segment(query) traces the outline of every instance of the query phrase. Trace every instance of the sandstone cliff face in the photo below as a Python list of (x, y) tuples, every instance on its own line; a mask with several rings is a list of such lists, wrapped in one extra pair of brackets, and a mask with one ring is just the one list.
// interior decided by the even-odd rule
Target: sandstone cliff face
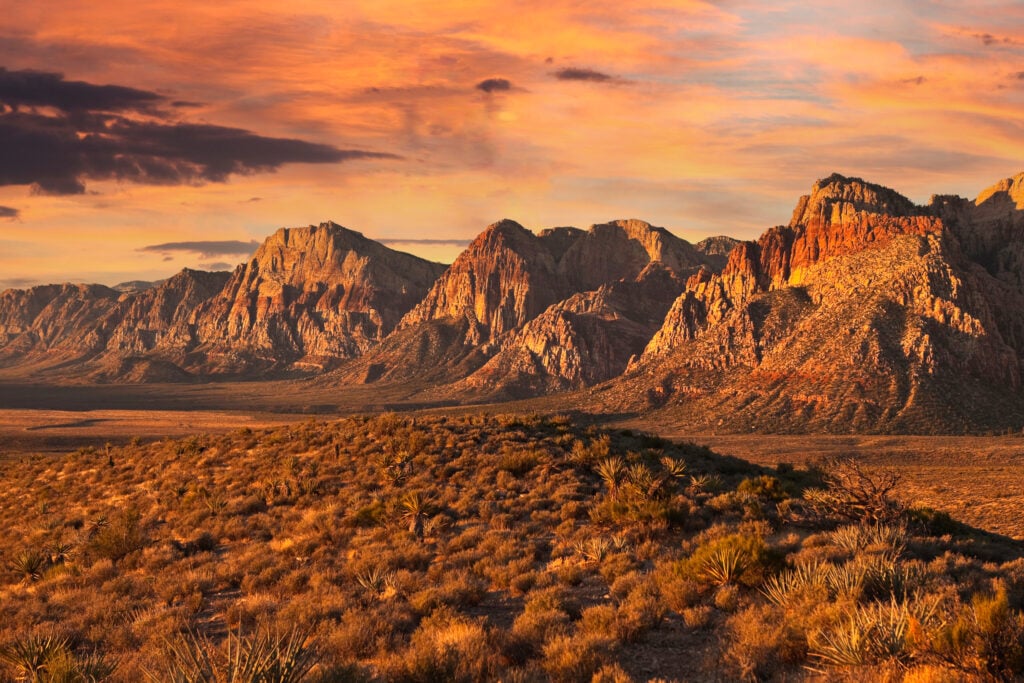
[(26, 290), (7, 290), (0, 294), (0, 361), (6, 365), (15, 364), (27, 353), (46, 354), (55, 363), (74, 359), (91, 357), (104, 348), (105, 338), (97, 327), (98, 320), (117, 308), (121, 294), (101, 285), (64, 284), (39, 286)]
[(351, 358), (376, 345), (425, 294), (445, 266), (392, 250), (333, 223), (305, 228), (282, 229), (266, 240), (250, 261), (229, 274), (187, 270), (150, 288), (121, 293), (102, 286), (61, 285), (3, 292), (0, 298), (0, 360), (43, 367), (74, 360), (85, 364), (59, 370), (64, 374), (88, 375), (110, 381), (160, 381), (215, 374), (231, 374), (293, 368), (323, 367)]
[(834, 175), (816, 184), (811, 195), (800, 200), (791, 225), (767, 231), (758, 241), (737, 245), (721, 275), (701, 273), (691, 278), (633, 369), (648, 404), (686, 407), (690, 414), (703, 416), (705, 426), (733, 429), (911, 430), (960, 429), (978, 421), (980, 414), (990, 414), (996, 424), (1020, 407), (1024, 299), (971, 260), (935, 210), (917, 207), (892, 191)]
[(656, 356), (693, 337), (701, 330), (722, 320), (728, 311), (740, 307), (754, 295), (804, 283), (809, 269), (818, 263), (867, 249), (882, 247), (894, 239), (910, 235), (939, 234), (942, 229), (942, 221), (932, 216), (922, 216), (908, 199), (889, 189), (835, 174), (816, 183), (810, 194), (801, 198), (794, 212), (790, 225), (771, 228), (755, 242), (740, 242), (731, 252), (725, 267), (718, 276), (699, 275), (690, 282), (669, 313), (662, 328), (652, 339), (645, 352), (648, 358)]
[[(574, 230), (560, 229), (539, 237), (512, 220), (504, 220), (490, 226), (470, 244), (434, 285), (423, 300), (402, 319), (400, 327), (407, 328), (432, 320), (459, 320), (465, 318), (471, 322), (468, 344), (490, 344), (503, 334), (519, 327), (566, 294), (566, 287), (558, 276), (555, 255), (566, 242), (570, 243), (579, 237)], [(547, 248), (550, 242), (555, 249)]]
[(659, 261), (652, 261), (633, 280), (621, 279), (601, 286), (595, 290), (577, 293), (551, 306), (514, 333), (503, 343), (501, 351), (454, 389), (489, 396), (503, 395), (524, 396), (591, 385), (621, 375), (630, 359), (639, 354), (664, 317), (683, 284), (676, 272)]
[[(462, 329), (460, 369), (451, 368), (447, 376), (455, 379), (475, 371), (476, 378), (447, 390), (513, 391), (544, 390), (595, 382), (621, 372), (629, 358), (640, 351), (680, 288), (680, 279), (712, 260), (687, 242), (639, 220), (621, 220), (593, 226), (587, 231), (571, 228), (553, 228), (536, 235), (508, 219), (488, 227), (437, 282), (427, 297), (402, 320), (399, 331), (377, 352), (363, 360), (355, 376), (394, 379), (435, 372), (437, 363), (423, 363), (422, 349), (433, 347), (429, 339), (417, 335), (418, 328), (433, 336), (437, 323)], [(446, 354), (446, 363), (453, 363), (449, 348), (436, 350)], [(480, 369), (480, 363), (497, 354), (497, 358)], [(384, 369), (370, 373), (370, 365)], [(418, 359), (410, 366), (408, 357)]]
[(215, 364), (225, 367), (280, 367), (298, 361), (319, 364), (355, 357), (378, 343), (423, 296), (445, 267), (408, 254), (394, 251), (332, 222), (306, 228), (281, 229), (264, 242), (249, 262), (237, 268), (224, 287), (198, 314), (196, 324), (200, 350)]
[(196, 328), (196, 311), (220, 293), (229, 277), (228, 272), (209, 272), (186, 269), (152, 288), (135, 292), (133, 296), (123, 297), (116, 308), (108, 313), (99, 324), (100, 333), (106, 339), (105, 352), (111, 355), (141, 354), (159, 349), (177, 357), (192, 350), (197, 343)]

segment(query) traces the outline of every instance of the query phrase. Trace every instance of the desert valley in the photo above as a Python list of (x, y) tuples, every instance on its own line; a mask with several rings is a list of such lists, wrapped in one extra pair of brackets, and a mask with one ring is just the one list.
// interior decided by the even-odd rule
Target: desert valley
[(0, 536), (0, 660), (14, 681), (424, 681), (843, 680), (950, 681), (1018, 680), (1024, 673), (1024, 389), (1024, 174), (998, 181), (972, 199), (937, 194), (925, 206), (869, 181), (833, 173), (797, 200), (791, 219), (750, 241), (715, 236), (693, 244), (638, 219), (531, 231), (510, 219), (491, 224), (448, 267), (388, 247), (332, 222), (277, 231), (230, 273), (186, 269), (160, 282), (42, 285), (0, 293), (0, 512), (7, 532)]

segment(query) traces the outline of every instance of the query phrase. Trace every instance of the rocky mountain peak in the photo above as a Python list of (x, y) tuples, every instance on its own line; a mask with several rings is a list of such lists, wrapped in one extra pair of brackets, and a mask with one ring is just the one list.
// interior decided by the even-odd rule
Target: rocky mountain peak
[(789, 225), (793, 227), (815, 223), (839, 223), (848, 222), (859, 213), (878, 214), (900, 217), (914, 216), (920, 211), (909, 199), (897, 192), (886, 187), (865, 181), (856, 177), (847, 177), (834, 172), (828, 177), (818, 180), (813, 186), (810, 194), (800, 198)]
[(1016, 210), (1024, 209), (1024, 171), (1012, 177), (1003, 179), (980, 193), (975, 201), (975, 205), (980, 206), (989, 202), (997, 202), (1013, 205)]

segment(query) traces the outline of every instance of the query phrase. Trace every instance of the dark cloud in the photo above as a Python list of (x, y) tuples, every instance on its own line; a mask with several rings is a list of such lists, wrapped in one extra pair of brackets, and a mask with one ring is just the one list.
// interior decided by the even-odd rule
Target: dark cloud
[(911, 85), (917, 85), (919, 86), (926, 82), (927, 79), (923, 76), (919, 76), (914, 78), (902, 79), (900, 82), (904, 84)]
[(260, 243), (256, 241), (247, 242), (232, 240), (224, 241), (198, 241), (172, 242), (145, 246), (137, 249), (137, 251), (167, 254), (169, 252), (185, 252), (199, 254), (201, 258), (213, 258), (219, 256), (236, 255), (247, 256), (251, 254), (259, 247)]
[(206, 263), (200, 263), (199, 266), (202, 270), (211, 271), (221, 271), (232, 270), (235, 266), (235, 264), (219, 261), (218, 262)]
[(612, 76), (595, 70), (584, 68), (576, 68), (571, 67), (558, 70), (553, 74), (558, 80), (579, 81), (604, 82), (613, 80)]
[(262, 197), (252, 197), (247, 200), (246, 199), (246, 203), (254, 203), (262, 201)]
[[(0, 185), (31, 185), (36, 194), (82, 194), (87, 180), (116, 180), (147, 184), (201, 184), (207, 182), (224, 182), (230, 175), (270, 172), (287, 163), (336, 163), (356, 159), (397, 159), (396, 155), (358, 150), (347, 150), (297, 139), (265, 137), (246, 130), (213, 125), (172, 122), (157, 110), (164, 97), (150, 92), (116, 86), (95, 86), (84, 82), (64, 81), (60, 74), (31, 71), (0, 71), (0, 163)], [(58, 114), (38, 111), (37, 106), (58, 110)]]
[(0, 102), (16, 109), (20, 107), (52, 107), (67, 112), (103, 111), (108, 112), (133, 111), (149, 111), (165, 99), (156, 93), (115, 85), (96, 85), (78, 81), (65, 81), (61, 73), (30, 70), (10, 71), (0, 66)]
[(376, 241), (385, 245), (404, 245), (402, 244), (412, 245), (450, 246), (464, 247), (469, 245), (470, 240), (460, 239), (413, 239), (391, 238), (377, 239)]
[(1023, 42), (1012, 37), (995, 35), (985, 32), (987, 33), (975, 33), (971, 36), (978, 40), (980, 40), (985, 46), (1000, 45), (1019, 45)]
[(1020, 71), (1015, 74), (1016, 78), (1020, 80), (1024, 80), (1024, 71)]
[(486, 93), (491, 93), (501, 91), (507, 91), (511, 89), (511, 82), (504, 78), (488, 78), (476, 84), (475, 88)]
[(6, 219), (10, 220), (15, 219), (19, 216), (20, 212), (18, 209), (11, 207), (4, 206), (0, 206), (0, 219)]

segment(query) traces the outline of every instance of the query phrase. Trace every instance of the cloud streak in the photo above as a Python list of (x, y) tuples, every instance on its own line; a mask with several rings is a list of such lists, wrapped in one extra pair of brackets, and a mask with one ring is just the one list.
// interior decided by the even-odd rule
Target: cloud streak
[(249, 256), (260, 246), (260, 242), (256, 241), (247, 242), (232, 240), (225, 240), (221, 241), (194, 241), (172, 242), (143, 246), (136, 250), (140, 252), (148, 252), (168, 255), (172, 252), (180, 252), (197, 254), (204, 259), (212, 259), (218, 257), (233, 255), (242, 256)]
[(5, 206), (0, 205), (0, 219), (11, 220), (18, 218), (21, 212), (16, 208)]
[(614, 77), (608, 74), (587, 68), (568, 67), (558, 70), (553, 73), (556, 79), (566, 81), (608, 82), (615, 80)]

